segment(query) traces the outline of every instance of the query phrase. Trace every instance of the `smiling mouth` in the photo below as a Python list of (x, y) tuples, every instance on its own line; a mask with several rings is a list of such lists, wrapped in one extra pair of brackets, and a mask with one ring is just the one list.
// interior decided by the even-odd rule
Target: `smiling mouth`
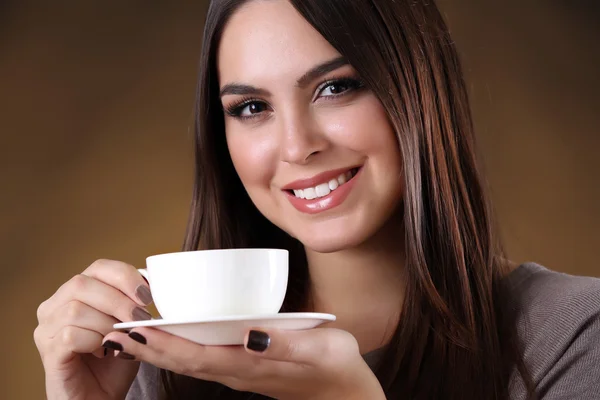
[(332, 192), (344, 185), (356, 175), (361, 167), (357, 167), (345, 172), (341, 173), (337, 177), (325, 182), (319, 184), (313, 187), (309, 187), (302, 189), (284, 190), (297, 198), (308, 200), (311, 200), (321, 198), (327, 196)]

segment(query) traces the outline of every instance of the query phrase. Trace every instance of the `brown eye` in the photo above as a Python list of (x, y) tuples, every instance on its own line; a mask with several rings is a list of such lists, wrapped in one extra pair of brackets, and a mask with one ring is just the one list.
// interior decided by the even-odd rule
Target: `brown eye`
[(259, 113), (265, 110), (266, 107), (262, 104), (260, 103), (254, 102), (247, 105), (248, 111), (250, 114), (254, 114)]
[(327, 82), (321, 88), (319, 92), (319, 97), (336, 97), (345, 94), (354, 90), (362, 88), (363, 86), (361, 82), (355, 79), (349, 78), (339, 79)]
[(255, 101), (251, 101), (242, 104), (232, 110), (231, 110), (230, 114), (239, 117), (251, 117), (261, 113), (267, 110), (268, 108), (267, 104), (263, 102)]
[(324, 88), (321, 94), (326, 96), (329, 95), (335, 95), (340, 94), (348, 90), (349, 88), (348, 86), (343, 83), (332, 83)]

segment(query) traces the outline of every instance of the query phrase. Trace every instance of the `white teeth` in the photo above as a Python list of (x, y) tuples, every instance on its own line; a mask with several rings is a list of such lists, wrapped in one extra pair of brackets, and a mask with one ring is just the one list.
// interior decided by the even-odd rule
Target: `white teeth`
[(317, 197), (316, 189), (314, 188), (305, 188), (307, 189), (303, 189), (304, 198), (308, 199), (309, 200), (313, 199)]
[(328, 195), (331, 191), (329, 188), (329, 187), (328, 183), (324, 183), (317, 186), (316, 187), (316, 193), (317, 197), (322, 197)]
[(326, 196), (351, 179), (353, 175), (351, 171), (342, 174), (338, 177), (329, 181), (330, 182), (323, 183), (311, 188), (293, 190), (295, 196), (299, 198), (310, 200)]

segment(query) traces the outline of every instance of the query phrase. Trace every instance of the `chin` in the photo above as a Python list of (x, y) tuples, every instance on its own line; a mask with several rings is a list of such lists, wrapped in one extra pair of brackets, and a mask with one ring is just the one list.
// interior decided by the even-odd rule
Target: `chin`
[(361, 210), (353, 215), (349, 215), (344, 218), (330, 220), (315, 224), (299, 224), (293, 229), (288, 225), (288, 232), (303, 244), (306, 248), (319, 253), (331, 253), (358, 248), (375, 238), (384, 231), (397, 237), (397, 229), (402, 225), (403, 217), (403, 212), (400, 199), (397, 199), (396, 203), (378, 204), (379, 207), (372, 207), (380, 212), (369, 212), (365, 210)]
[(333, 253), (345, 250), (357, 246), (360, 242), (355, 243), (344, 238), (333, 238), (329, 237), (319, 241), (314, 238), (310, 239), (306, 241), (300, 240), (307, 250), (310, 250), (319, 253)]
[(364, 229), (327, 229), (320, 232), (323, 234), (317, 234), (313, 232), (306, 232), (298, 233), (296, 237), (306, 248), (319, 253), (333, 253), (358, 247), (363, 243), (368, 240), (371, 234)]

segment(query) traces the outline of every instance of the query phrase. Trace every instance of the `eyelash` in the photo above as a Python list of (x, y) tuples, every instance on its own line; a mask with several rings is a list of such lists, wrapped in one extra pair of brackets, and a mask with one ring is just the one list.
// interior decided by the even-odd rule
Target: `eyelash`
[(251, 117), (242, 117), (240, 114), (243, 109), (250, 104), (255, 103), (262, 102), (259, 99), (250, 97), (243, 97), (243, 98), (226, 107), (225, 108), (225, 112), (229, 115), (233, 117), (240, 118), (253, 118)]
[[(331, 78), (319, 85), (316, 92), (320, 94), (320, 93), (329, 86), (336, 85), (347, 87), (347, 90), (339, 94), (335, 94), (322, 97), (325, 99), (332, 100), (360, 89), (364, 88), (363, 82), (355, 78), (343, 77), (338, 78)], [(238, 119), (247, 120), (261, 116), (262, 113), (258, 113), (250, 116), (242, 116), (241, 113), (244, 108), (249, 105), (255, 103), (260, 103), (267, 104), (262, 100), (251, 97), (245, 97), (224, 108), (225, 112), (230, 116)]]

